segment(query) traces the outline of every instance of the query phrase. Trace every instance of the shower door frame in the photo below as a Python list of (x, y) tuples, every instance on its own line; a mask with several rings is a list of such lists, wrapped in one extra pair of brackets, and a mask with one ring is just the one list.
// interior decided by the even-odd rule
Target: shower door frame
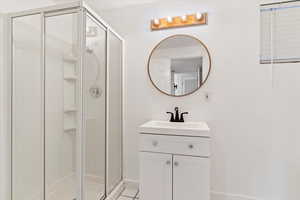
[(122, 85), (121, 92), (122, 101), (121, 110), (121, 131), (122, 129), (121, 138), (121, 180), (117, 185), (121, 184), (124, 178), (123, 169), (123, 134), (124, 126), (123, 122), (124, 116), (123, 100), (124, 90), (124, 43), (124, 39), (113, 29), (95, 12), (85, 2), (82, 1), (76, 2), (51, 6), (13, 13), (6, 14), (6, 44), (7, 53), (5, 58), (6, 60), (8, 80), (7, 81), (7, 90), (8, 98), (6, 103), (9, 111), (7, 117), (8, 136), (10, 145), (9, 154), (10, 159), (9, 168), (10, 179), (8, 183), (9, 185), (9, 200), (13, 200), (13, 137), (12, 139), (14, 127), (13, 118), (14, 114), (13, 89), (14, 74), (13, 71), (14, 66), (13, 57), (13, 18), (24, 17), (34, 15), (40, 15), (41, 19), (41, 44), (41, 52), (40, 56), (41, 64), (42, 79), (41, 83), (42, 89), (41, 96), (42, 94), (42, 143), (43, 171), (41, 183), (43, 183), (42, 200), (46, 200), (45, 183), (45, 66), (45, 49), (46, 51), (45, 42), (46, 36), (45, 27), (45, 18), (51, 16), (69, 14), (74, 13), (78, 13), (78, 46), (80, 54), (78, 63), (79, 65), (78, 70), (80, 78), (79, 87), (79, 101), (78, 103), (80, 116), (78, 126), (79, 124), (77, 143), (77, 152), (79, 152), (76, 156), (76, 167), (79, 167), (77, 177), (77, 190), (78, 200), (85, 200), (84, 192), (85, 192), (84, 180), (85, 166), (85, 155), (84, 144), (85, 146), (84, 133), (86, 132), (84, 119), (83, 72), (86, 67), (85, 63), (86, 33), (86, 17), (89, 16), (99, 25), (105, 29), (106, 33), (106, 81), (106, 104), (105, 111), (106, 115), (105, 140), (105, 184), (104, 194), (101, 200), (104, 199), (110, 195), (107, 190), (108, 160), (108, 108), (109, 96), (107, 96), (109, 68), (109, 32), (113, 33), (121, 42), (122, 47), (121, 52), (122, 59), (121, 66)]

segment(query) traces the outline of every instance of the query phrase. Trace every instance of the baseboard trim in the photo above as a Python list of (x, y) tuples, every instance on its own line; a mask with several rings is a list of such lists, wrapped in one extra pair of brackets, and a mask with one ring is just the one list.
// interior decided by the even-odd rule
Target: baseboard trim
[[(241, 194), (237, 194), (227, 193), (223, 192), (211, 191), (211, 199), (209, 200), (263, 200), (263, 199), (251, 196)], [(126, 179), (125, 178), (124, 183), (126, 187), (137, 188), (139, 187), (139, 182), (136, 180)]]
[(211, 191), (211, 200), (263, 200), (256, 197), (245, 195), (239, 194), (235, 194), (227, 193), (223, 192)]

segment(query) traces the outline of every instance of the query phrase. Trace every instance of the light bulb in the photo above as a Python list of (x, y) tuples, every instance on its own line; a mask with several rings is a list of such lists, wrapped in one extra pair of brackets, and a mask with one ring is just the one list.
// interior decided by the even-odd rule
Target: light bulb
[(172, 23), (173, 21), (172, 17), (168, 16), (170, 17), (167, 17), (167, 21), (168, 23)]
[(184, 22), (188, 21), (187, 20), (187, 16), (186, 15), (182, 15), (184, 16), (181, 16), (181, 20)]
[(160, 20), (158, 19), (154, 19), (153, 21), (154, 25), (158, 26), (159, 24), (160, 26)]
[(196, 13), (196, 18), (197, 20), (201, 20), (203, 16), (201, 13)]

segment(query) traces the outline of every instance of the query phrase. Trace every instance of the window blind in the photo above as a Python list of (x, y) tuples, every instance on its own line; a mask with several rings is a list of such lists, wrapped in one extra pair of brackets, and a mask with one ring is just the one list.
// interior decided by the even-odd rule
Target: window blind
[(262, 64), (273, 63), (281, 63), (300, 62), (300, 1), (295, 1), (291, 2), (285, 2), (274, 4), (266, 5), (262, 5), (260, 9), (261, 17), (261, 50), (260, 61)]

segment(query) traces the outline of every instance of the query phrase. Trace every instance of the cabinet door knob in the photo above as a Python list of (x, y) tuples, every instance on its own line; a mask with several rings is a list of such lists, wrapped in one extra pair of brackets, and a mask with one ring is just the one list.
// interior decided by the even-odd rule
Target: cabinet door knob
[(192, 145), (191, 143), (188, 147), (191, 149), (195, 148), (194, 147), (193, 143)]
[(172, 162), (168, 160), (166, 163), (168, 165), (172, 164), (170, 163)]
[(153, 141), (152, 144), (153, 146), (157, 146), (158, 145), (158, 141)]
[(174, 163), (174, 167), (175, 165), (176, 167), (180, 165), (179, 164), (176, 160)]

